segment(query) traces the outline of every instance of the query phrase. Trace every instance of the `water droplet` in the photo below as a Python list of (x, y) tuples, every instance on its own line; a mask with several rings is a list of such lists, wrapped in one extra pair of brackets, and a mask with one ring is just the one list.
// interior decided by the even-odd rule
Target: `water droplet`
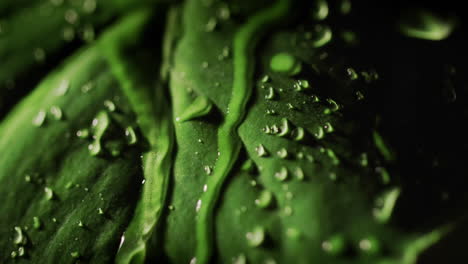
[(247, 159), (243, 164), (241, 167), (241, 170), (244, 171), (251, 173), (254, 172), (255, 168), (255, 164), (254, 163), (251, 159)]
[(64, 96), (69, 90), (70, 86), (70, 82), (67, 80), (62, 80), (59, 85), (55, 90), (54, 94), (57, 96)]
[(288, 53), (279, 53), (274, 55), (271, 60), (270, 63), (270, 67), (273, 71), (290, 75), (295, 75), (299, 73), (300, 72), (302, 67), (300, 62), (297, 58), (292, 55)]
[(420, 9), (422, 10), (417, 10), (410, 13), (400, 21), (399, 28), (401, 33), (409, 37), (427, 40), (438, 41), (443, 40), (449, 37), (453, 31), (456, 25), (456, 17), (442, 17), (430, 12), (426, 10)]
[(212, 167), (208, 165), (205, 165), (204, 168), (204, 170), (207, 175), (211, 175), (212, 173)]
[(21, 227), (17, 226), (14, 227), (15, 233), (15, 237), (14, 235), (13, 243), (16, 245), (26, 245), (28, 240)]
[(207, 115), (211, 110), (213, 105), (209, 100), (207, 97), (202, 96), (198, 96), (183, 112), (180, 116), (176, 118), (177, 123), (178, 122), (183, 122), (187, 121)]
[(378, 174), (380, 174), (380, 177), (383, 184), (388, 184), (390, 182), (391, 178), (389, 172), (383, 167), (378, 167), (375, 169)]
[(312, 47), (317, 48), (324, 46), (332, 40), (332, 32), (329, 26), (319, 24), (314, 27), (314, 30), (312, 34), (313, 38), (311, 42)]
[(335, 165), (339, 165), (340, 163), (340, 161), (333, 150), (331, 149), (327, 149), (326, 152), (327, 156), (332, 160), (332, 164)]
[(255, 204), (260, 208), (267, 208), (272, 204), (273, 200), (273, 195), (270, 191), (266, 190), (262, 190), (259, 195), (257, 199), (255, 199)]
[(89, 137), (89, 133), (90, 134), (88, 129), (81, 129), (77, 131), (76, 134), (77, 137), (83, 139), (87, 139)]
[(302, 127), (298, 127), (294, 129), (291, 132), (291, 136), (293, 139), (293, 140), (297, 141), (301, 141), (304, 137), (305, 133), (303, 128)]
[(381, 223), (387, 223), (390, 218), (397, 200), (400, 194), (400, 188), (396, 187), (395, 187), (388, 190), (386, 191), (379, 196), (376, 200), (376, 208), (373, 209), (373, 214), (376, 220)]
[(335, 256), (342, 254), (345, 250), (346, 245), (346, 241), (342, 235), (335, 235), (322, 242), (321, 246), (324, 251), (329, 254)]
[(87, 93), (93, 89), (94, 88), (94, 84), (93, 82), (89, 82), (85, 84), (81, 87), (81, 92), (83, 93)]
[(285, 196), (287, 200), (290, 200), (294, 198), (294, 194), (291, 192), (286, 192)]
[(294, 173), (297, 179), (301, 181), (304, 180), (305, 176), (303, 171), (301, 167), (297, 167), (294, 171)]
[(125, 134), (126, 140), (128, 145), (133, 145), (137, 143), (138, 139), (136, 135), (135, 131), (133, 127), (130, 126), (125, 129)]
[(377, 254), (380, 250), (380, 244), (378, 240), (376, 238), (372, 237), (368, 237), (361, 240), (360, 240), (359, 244), (359, 248), (361, 251), (362, 252), (366, 254), (373, 255)]
[(289, 120), (285, 118), (282, 118), (281, 120), (280, 133), (276, 134), (281, 137), (287, 136), (290, 132), (290, 129)]
[(202, 202), (202, 201), (203, 200), (199, 199), (196, 204), (196, 209), (195, 207), (196, 212), (199, 212), (200, 208), (201, 210)]
[(213, 17), (208, 20), (208, 21), (205, 25), (205, 31), (208, 32), (212, 32), (216, 29), (217, 23), (218, 23), (216, 18)]
[(293, 211), (292, 207), (288, 206), (287, 206), (285, 207), (284, 207), (283, 211), (285, 216), (291, 216), (293, 213)]
[(89, 14), (93, 13), (96, 9), (97, 5), (96, 0), (84, 0), (83, 5), (83, 10), (84, 12)]
[(333, 126), (328, 122), (327, 121), (323, 127), (325, 132), (328, 133), (332, 133), (334, 130)]
[(348, 75), (351, 80), (355, 80), (359, 78), (359, 76), (353, 68), (347, 68), (347, 70), (346, 70)]
[(283, 166), (279, 171), (274, 174), (275, 178), (279, 181), (284, 181), (286, 180), (288, 176), (288, 172), (287, 168)]
[(203, 192), (206, 192), (208, 189), (208, 185), (206, 184), (204, 184), (203, 188)]
[(388, 146), (381, 135), (376, 131), (374, 129), (373, 134), (373, 136), (374, 142), (381, 155), (388, 161), (393, 161), (395, 158), (393, 153)]
[(359, 162), (362, 167), (367, 167), (368, 165), (368, 158), (367, 153), (361, 153), (361, 154), (359, 158)]
[(247, 264), (247, 260), (245, 255), (241, 253), (240, 255), (235, 258), (234, 258), (232, 263), (235, 264)]
[(168, 209), (172, 211), (175, 210), (175, 206), (174, 205), (170, 205), (169, 204)]
[(71, 24), (75, 24), (77, 21), (79, 17), (78, 14), (75, 10), (71, 9), (70, 9), (66, 11), (64, 17), (67, 22)]
[(45, 187), (44, 190), (46, 199), (49, 200), (53, 200), (55, 197), (54, 191), (49, 187)]
[(44, 123), (46, 119), (46, 116), (47, 114), (45, 110), (40, 110), (33, 119), (32, 122), (33, 125), (37, 127), (41, 127)]
[(248, 245), (251, 247), (257, 247), (261, 245), (264, 242), (265, 238), (265, 231), (263, 227), (259, 226), (257, 226), (251, 231), (246, 233), (246, 237)]
[(97, 210), (99, 215), (104, 215), (104, 210), (102, 208), (98, 208)]
[(271, 100), (275, 99), (275, 92), (273, 88), (271, 87), (270, 86), (267, 90), (267, 92), (265, 96), (265, 99), (270, 100)]
[(301, 234), (299, 229), (290, 227), (288, 229), (287, 227), (286, 234), (288, 238), (296, 240), (300, 238)]
[(93, 137), (94, 141), (88, 147), (90, 154), (93, 156), (100, 154), (102, 151), (101, 143), (101, 139), (110, 125), (110, 119), (106, 111), (102, 111), (97, 114), (97, 116), (93, 119), (92, 123), (91, 128), (93, 132)]
[(297, 80), (294, 84), (294, 86), (293, 84), (295, 90), (297, 91), (301, 91), (306, 90), (310, 88), (309, 82), (306, 80)]
[(39, 229), (42, 227), (42, 224), (39, 218), (40, 217), (35, 216), (34, 218), (33, 216), (33, 228), (38, 230)]
[(270, 81), (270, 77), (268, 75), (264, 75), (261, 80), (262, 83), (268, 83)]
[(350, 13), (352, 5), (350, 0), (342, 0), (340, 4), (340, 10), (341, 14), (346, 15)]
[(63, 115), (63, 113), (60, 107), (56, 106), (52, 106), (49, 110), (49, 111), (53, 117), (54, 119), (58, 121), (62, 119)]
[(286, 149), (285, 148), (281, 148), (281, 149), (277, 151), (278, 158), (279, 157), (283, 159), (286, 159), (288, 157), (288, 153)]
[(65, 41), (70, 42), (74, 40), (75, 36), (75, 29), (73, 27), (69, 26), (68, 26), (64, 28), (62, 32), (62, 36)]
[(24, 257), (26, 254), (25, 248), (22, 246), (19, 247), (17, 253), (18, 251), (18, 256), (20, 257)]
[(197, 262), (197, 261), (196, 257), (194, 257), (190, 260), (189, 264), (196, 264)]
[(313, 18), (320, 21), (326, 19), (329, 13), (329, 8), (327, 2), (324, 0), (319, 0), (312, 3), (314, 3), (313, 12), (312, 14)]
[(18, 252), (16, 251), (12, 251), (10, 255), (12, 259), (14, 259), (18, 256)]
[(357, 100), (359, 101), (364, 99), (365, 98), (364, 94), (360, 91), (356, 91), (355, 96), (356, 94), (356, 100)]
[(255, 150), (258, 156), (260, 157), (264, 157), (268, 156), (268, 153), (265, 147), (261, 144), (255, 148)]
[(46, 58), (46, 54), (44, 50), (45, 49), (39, 48), (35, 48), (37, 49), (34, 49), (33, 53), (34, 57), (37, 62), (44, 62), (45, 58)]
[(84, 227), (85, 227), (84, 223), (80, 220), (78, 223), (78, 226), (83, 228)]
[(103, 103), (103, 104), (108, 111), (110, 112), (114, 112), (116, 110), (116, 106), (115, 106), (114, 102), (113, 102), (110, 100), (105, 100)]
[(324, 131), (322, 127), (320, 126), (319, 125), (316, 129), (316, 133), (315, 131), (314, 136), (316, 139), (322, 139), (324, 136)]
[(331, 110), (331, 111), (335, 112), (339, 110), (340, 108), (340, 107), (337, 102), (332, 99), (328, 98), (327, 100), (326, 98), (327, 103), (328, 103)]
[(76, 259), (80, 258), (80, 253), (76, 251), (72, 252), (70, 254), (72, 258)]

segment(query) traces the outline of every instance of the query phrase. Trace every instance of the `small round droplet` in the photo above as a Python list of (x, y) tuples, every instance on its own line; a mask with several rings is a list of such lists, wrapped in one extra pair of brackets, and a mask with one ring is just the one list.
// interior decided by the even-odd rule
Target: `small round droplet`
[(248, 245), (251, 247), (257, 247), (261, 245), (264, 242), (265, 238), (265, 231), (263, 227), (259, 226), (257, 226), (251, 231), (246, 233), (246, 237)]
[(296, 240), (300, 238), (301, 234), (299, 229), (290, 227), (288, 229), (287, 227), (286, 234), (288, 238)]
[(313, 38), (311, 41), (312, 47), (317, 48), (321, 47), (329, 43), (332, 39), (332, 32), (329, 26), (323, 25), (318, 24), (314, 27)]
[(255, 200), (255, 204), (260, 208), (266, 208), (270, 206), (272, 204), (273, 200), (273, 195), (270, 191), (266, 190), (262, 190), (259, 195), (257, 199)]
[(136, 135), (136, 133), (133, 127), (130, 126), (125, 129), (125, 137), (128, 145), (133, 145), (137, 143), (138, 139)]
[(52, 106), (49, 110), (49, 111), (54, 119), (58, 121), (62, 119), (63, 117), (63, 113), (60, 107), (56, 106)]
[(274, 174), (275, 178), (279, 181), (284, 181), (286, 180), (288, 176), (288, 172), (287, 168), (283, 166), (284, 167), (281, 167), (280, 171), (279, 171)]
[(47, 187), (45, 187), (44, 190), (46, 199), (49, 200), (53, 200), (55, 196), (54, 192), (51, 188)]
[(286, 74), (289, 75), (294, 75), (298, 74), (301, 70), (302, 67), (300, 61), (296, 60), (298, 59), (292, 55), (288, 53), (282, 52), (284, 53), (279, 53), (274, 55), (271, 60), (270, 63), (270, 67), (273, 71)]
[(255, 150), (257, 154), (259, 157), (263, 157), (268, 156), (268, 153), (264, 146), (261, 144), (255, 148)]
[(372, 237), (367, 237), (369, 238), (365, 238), (359, 241), (359, 248), (364, 254), (373, 255), (377, 254), (380, 250), (380, 244), (378, 240), (376, 238)]
[(279, 157), (283, 159), (286, 159), (288, 157), (288, 153), (286, 149), (285, 148), (281, 148), (281, 149), (277, 151), (278, 158)]
[(34, 218), (33, 216), (33, 228), (38, 230), (39, 229), (42, 227), (42, 224), (39, 218), (40, 217), (35, 216)]
[(341, 254), (345, 251), (346, 242), (343, 236), (341, 235), (335, 235), (322, 242), (322, 249), (327, 253), (331, 255), (336, 256)]
[(81, 129), (76, 132), (76, 136), (79, 138), (84, 139), (88, 138), (90, 134), (88, 129)]
[(75, 252), (71, 252), (70, 254), (72, 258), (76, 259), (80, 258), (80, 253), (77, 251), (73, 251)]
[(47, 114), (45, 110), (40, 110), (36, 115), (32, 121), (32, 124), (37, 127), (41, 127), (44, 123), (46, 119), (46, 116)]

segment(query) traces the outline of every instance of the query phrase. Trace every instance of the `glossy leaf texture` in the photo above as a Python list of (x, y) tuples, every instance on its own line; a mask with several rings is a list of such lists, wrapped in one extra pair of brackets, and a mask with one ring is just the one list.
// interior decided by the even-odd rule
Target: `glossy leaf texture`
[[(459, 26), (465, 22), (452, 7), (428, 6), (420, 8), (417, 3), (277, 0), (273, 1), (235, 1), (199, 0), (175, 1), (99, 1), (91, 13), (92, 0), (60, 1), (7, 2), (0, 4), (0, 14), (7, 14), (0, 22), (0, 58), (4, 58), (0, 74), (3, 119), (0, 124), (0, 193), (7, 201), (1, 204), (0, 263), (232, 263), (429, 264), (466, 258), (461, 245), (465, 235), (466, 176), (463, 162), (466, 109), (465, 39)], [(63, 28), (72, 28), (77, 34), (90, 24), (95, 31), (92, 39), (64, 41)], [(37, 30), (20, 31), (30, 19), (38, 19)]]

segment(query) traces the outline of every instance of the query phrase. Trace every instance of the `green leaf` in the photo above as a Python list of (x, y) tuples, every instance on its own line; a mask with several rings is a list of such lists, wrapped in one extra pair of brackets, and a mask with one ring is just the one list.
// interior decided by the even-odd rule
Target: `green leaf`
[[(15, 263), (43, 262), (52, 263), (75, 263), (77, 258), (87, 263), (107, 263), (112, 261), (117, 250), (121, 236), (131, 217), (141, 187), (142, 175), (139, 155), (141, 147), (129, 147), (119, 156), (113, 157), (107, 152), (97, 157), (90, 155), (88, 148), (90, 140), (77, 137), (76, 133), (81, 129), (91, 127), (94, 117), (105, 109), (103, 102), (107, 100), (113, 100), (119, 109), (119, 115), (131, 120), (132, 113), (129, 109), (127, 101), (118, 88), (118, 84), (110, 72), (97, 47), (87, 47), (72, 57), (62, 66), (45, 79), (34, 91), (17, 105), (0, 125), (0, 147), (10, 153), (0, 159), (0, 193), (4, 194), (5, 202), (1, 203), (0, 229), (3, 237), (0, 242), (2, 254), (0, 262), (9, 263), (13, 261), (9, 254), (17, 255)], [(103, 148), (107, 148), (106, 144), (117, 140), (124, 141), (123, 128), (117, 119), (111, 118), (109, 126), (103, 136)], [(20, 227), (28, 241), (21, 243), (21, 249), (14, 243), (15, 227)], [(48, 110), (54, 106), (63, 110), (63, 120), (55, 120)], [(40, 127), (34, 125), (33, 121), (42, 110), (46, 115)], [(65, 95), (56, 92), (66, 80), (70, 87)], [(25, 252), (25, 258), (19, 255), (20, 250)], [(42, 224), (37, 229), (37, 220)]]

